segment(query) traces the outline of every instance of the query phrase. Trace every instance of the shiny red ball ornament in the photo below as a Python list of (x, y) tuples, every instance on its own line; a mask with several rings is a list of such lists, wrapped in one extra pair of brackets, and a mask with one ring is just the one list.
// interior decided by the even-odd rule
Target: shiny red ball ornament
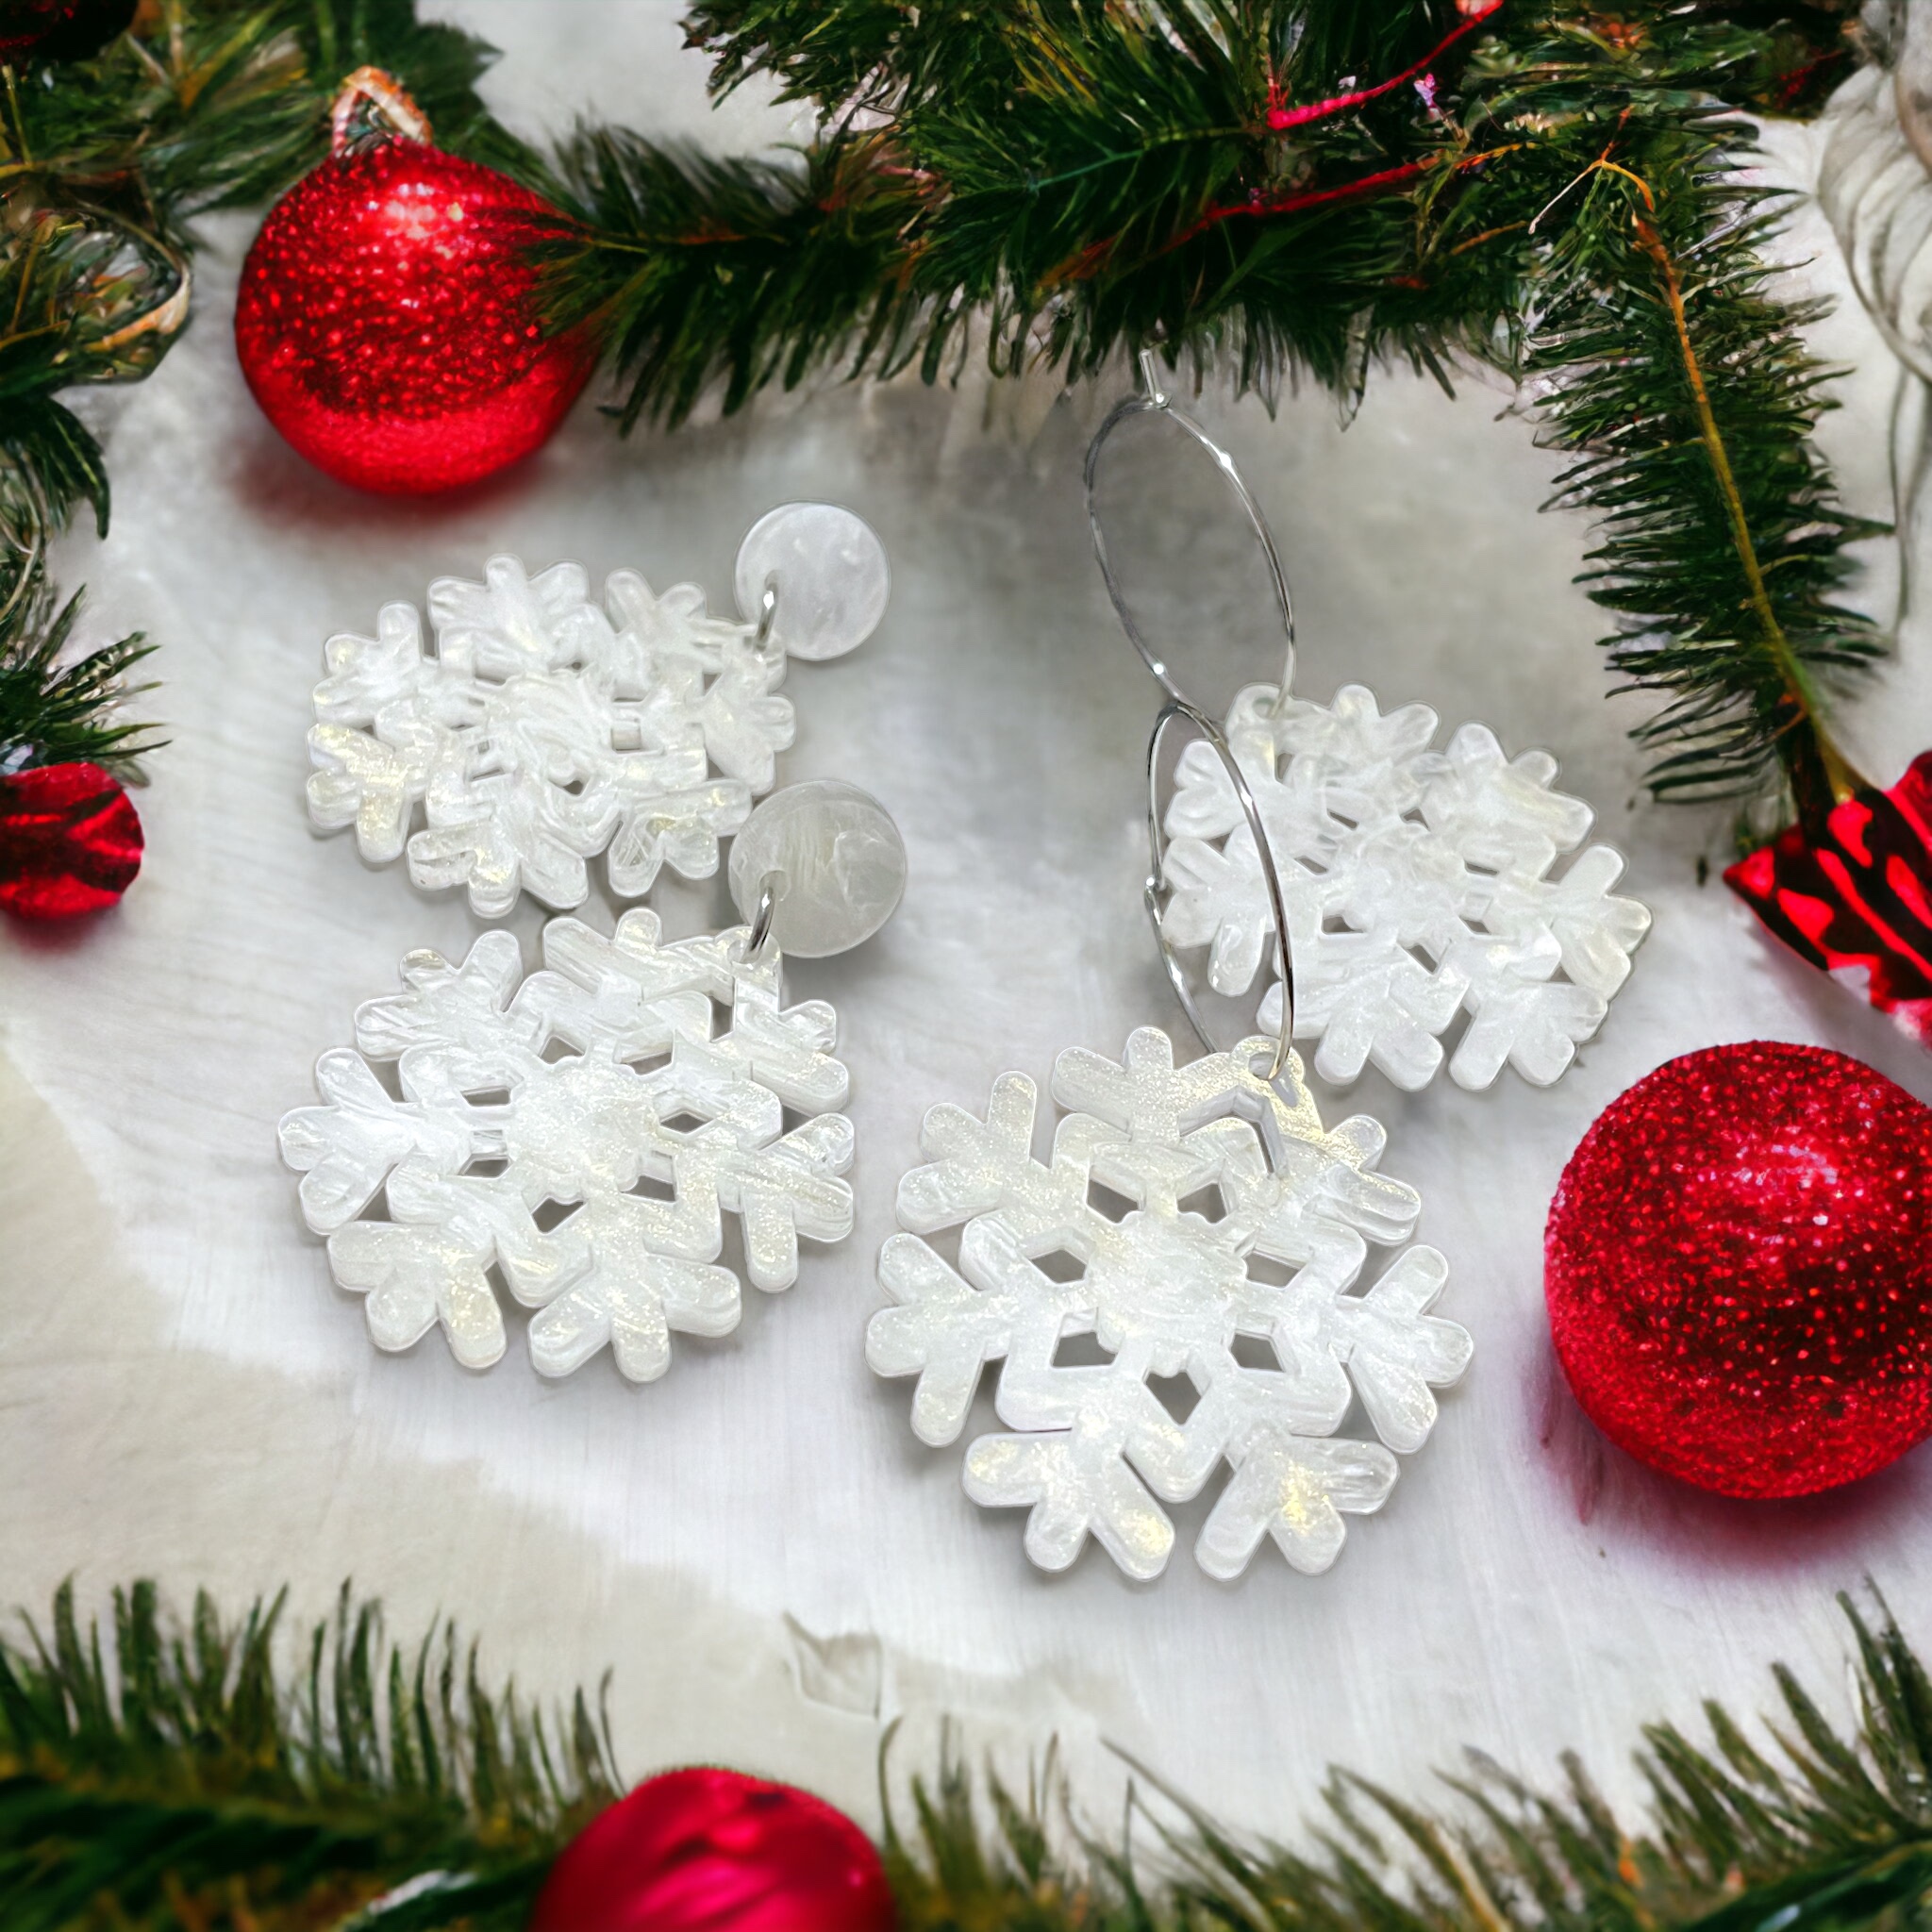
[(803, 1790), (718, 1769), (687, 1769), (651, 1778), (598, 1816), (559, 1856), (538, 1900), (528, 1932), (894, 1932), (895, 1910), (880, 1859), (867, 1837), (844, 1815)]
[[(266, 416), (299, 453), (342, 482), (383, 493), (427, 494), (481, 479), (529, 455), (552, 435), (584, 385), (596, 358), (580, 337), (545, 335), (525, 249), (533, 239), (565, 225), (558, 209), (501, 174), (401, 133), (356, 143), (339, 106), (337, 149), (273, 208), (246, 258), (238, 298), (235, 339), (243, 374)], [(384, 88), (426, 136), (427, 125), (386, 75), (349, 83), (365, 93)]]
[(1702, 1050), (1666, 1063), (1603, 1111), (1570, 1159), (1552, 1205), (1545, 1235), (1545, 1291), (1556, 1352), (1580, 1406), (1607, 1437), (1650, 1466), (1705, 1489), (1738, 1497), (1791, 1496), (1831, 1488), (1874, 1472), (1932, 1433), (1932, 1110), (1869, 1067), (1833, 1051), (1795, 1044), (1753, 1042)]
[(144, 840), (139, 819), (122, 785), (101, 767), (87, 761), (33, 768), (0, 778), (0, 908), (29, 918), (53, 921), (99, 910), (117, 902), (140, 871)]
[(71, 60), (91, 58), (127, 28), (136, 12), (136, 0), (0, 0), (0, 62), (18, 66), (33, 60)]

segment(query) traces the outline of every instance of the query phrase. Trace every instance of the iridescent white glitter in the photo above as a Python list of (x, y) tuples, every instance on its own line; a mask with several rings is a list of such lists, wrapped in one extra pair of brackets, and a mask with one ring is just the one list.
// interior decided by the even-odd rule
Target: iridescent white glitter
[[(459, 966), (424, 950), (403, 960), (404, 992), (366, 1003), (356, 1014), (357, 1047), (325, 1053), (315, 1074), (324, 1105), (290, 1112), (279, 1127), (284, 1158), (302, 1173), (301, 1202), (309, 1227), (327, 1236), (331, 1268), (341, 1287), (364, 1295), (371, 1336), (384, 1349), (407, 1349), (439, 1323), (464, 1365), (487, 1368), (506, 1351), (505, 1321), (490, 1278), (493, 1268), (518, 1301), (540, 1309), (528, 1327), (532, 1359), (543, 1374), (565, 1375), (609, 1344), (625, 1375), (644, 1382), (665, 1372), (672, 1330), (717, 1337), (736, 1327), (741, 1307), (739, 1277), (718, 1262), (725, 1211), (741, 1218), (745, 1272), (755, 1287), (775, 1292), (796, 1279), (799, 1237), (836, 1241), (851, 1232), (853, 1129), (839, 1108), (848, 1093), (832, 1008), (820, 1000), (785, 1008), (777, 956), (743, 959), (744, 929), (663, 944), (656, 913), (635, 908), (608, 940), (575, 919), (555, 919), (543, 931), (544, 968), (522, 979), (518, 941), (507, 931), (484, 933)], [(402, 1097), (393, 1099), (369, 1063), (394, 1060)], [(786, 1132), (785, 1108), (808, 1116)], [(716, 1008), (729, 1008), (728, 1027), (715, 1031)]]
[[(1608, 845), (1591, 845), (1556, 879), (1548, 875), (1557, 857), (1580, 845), (1593, 819), (1589, 805), (1553, 790), (1557, 761), (1540, 750), (1507, 758), (1488, 726), (1464, 724), (1436, 751), (1437, 713), (1418, 704), (1383, 715), (1367, 689), (1348, 685), (1325, 708), (1256, 685), (1238, 696), (1227, 719), (1226, 739), (1254, 795), (1284, 891), (1294, 963), (1294, 1036), (1321, 1041), (1313, 1068), (1327, 1082), (1348, 1084), (1371, 1062), (1405, 1090), (1426, 1086), (1445, 1061), (1441, 1037), (1464, 1009), (1471, 1017), (1448, 1062), (1452, 1078), (1468, 1089), (1490, 1086), (1507, 1062), (1535, 1085), (1554, 1082), (1602, 1023), (1651, 919), (1642, 904), (1611, 894), (1624, 862)], [(1208, 979), (1218, 993), (1242, 994), (1274, 948), (1274, 922), (1253, 836), (1224, 765), (1205, 742), (1183, 752), (1168, 810), (1162, 930), (1175, 949), (1209, 947)], [(1264, 994), (1257, 1024), (1276, 1033), (1282, 995), (1277, 982)]]
[[(1352, 1293), (1373, 1243), (1406, 1242), (1421, 1208), (1414, 1190), (1374, 1173), (1385, 1132), (1366, 1115), (1324, 1130), (1292, 1058), (1277, 1089), (1249, 1068), (1270, 1049), (1259, 1040), (1176, 1069), (1169, 1037), (1147, 1027), (1130, 1036), (1122, 1063), (1075, 1048), (1058, 1057), (1052, 1092), (1064, 1108), (1048, 1164), (1033, 1158), (1037, 1089), (1017, 1072), (997, 1079), (985, 1121), (945, 1104), (927, 1113), (922, 1141), (930, 1162), (901, 1180), (898, 1233), (884, 1245), (878, 1274), (894, 1305), (872, 1317), (866, 1355), (877, 1374), (919, 1376), (911, 1415), (917, 1435), (936, 1446), (958, 1439), (986, 1362), (1003, 1358), (995, 1407), (1010, 1433), (980, 1437), (966, 1451), (966, 1492), (986, 1507), (1030, 1507), (1025, 1550), (1042, 1569), (1071, 1565), (1091, 1532), (1129, 1575), (1150, 1578), (1165, 1568), (1175, 1532), (1160, 1504), (1193, 1498), (1224, 1459), (1234, 1469), (1195, 1545), (1199, 1564), (1220, 1578), (1241, 1574), (1265, 1535), (1299, 1571), (1325, 1571), (1344, 1541), (1343, 1515), (1378, 1509), (1396, 1478), (1395, 1456), (1420, 1448), (1438, 1414), (1432, 1389), (1457, 1380), (1472, 1354), (1467, 1332), (1426, 1312), (1447, 1278), (1444, 1258), (1431, 1247), (1408, 1246), (1364, 1293)], [(1336, 1437), (1356, 1395), (1380, 1443)], [(963, 1224), (957, 1269), (920, 1237)], [(1084, 1366), (1058, 1360), (1067, 1338), (1092, 1336)], [(1148, 1379), (1185, 1377), (1165, 1402)]]

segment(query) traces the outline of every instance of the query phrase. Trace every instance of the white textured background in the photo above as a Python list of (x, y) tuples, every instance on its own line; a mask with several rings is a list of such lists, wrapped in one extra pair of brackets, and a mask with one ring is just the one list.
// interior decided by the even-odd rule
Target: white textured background
[[(1336, 1571), (1307, 1580), (1266, 1550), (1236, 1587), (1210, 1584), (1190, 1560), (1193, 1508), (1165, 1580), (1132, 1587), (1094, 1550), (1057, 1581), (1024, 1561), (1018, 1515), (977, 1512), (959, 1493), (958, 1458), (910, 1436), (908, 1384), (875, 1384), (860, 1359), (874, 1258), (929, 1103), (982, 1104), (992, 1076), (1079, 1042), (1115, 1052), (1134, 1024), (1178, 1024), (1141, 918), (1141, 750), (1155, 703), (1106, 609), (1078, 508), (1078, 457), (1102, 397), (1074, 398), (1020, 435), (972, 377), (959, 392), (842, 388), (625, 444), (586, 406), (537, 461), (474, 495), (422, 507), (359, 499), (303, 467), (258, 417), (238, 376), (226, 324), (245, 224), (208, 254), (194, 326), (150, 384), (102, 403), (117, 501), (112, 537), (66, 545), (63, 576), (90, 582), (91, 636), (141, 625), (163, 644), (153, 708), (174, 733), (142, 796), (148, 868), (120, 911), (67, 937), (0, 931), (0, 1568), (8, 1600), (34, 1604), (71, 1571), (90, 1603), (138, 1573), (241, 1601), (286, 1582), (307, 1614), (352, 1574), (409, 1635), (440, 1609), (485, 1635), (488, 1665), (544, 1692), (616, 1667), (612, 1710), (627, 1772), (702, 1756), (803, 1780), (868, 1816), (877, 1735), (863, 1667), (813, 1671), (791, 1631), (876, 1640), (883, 1715), (911, 1719), (901, 1762), (924, 1762), (942, 1715), (1012, 1755), (1058, 1732), (1090, 1802), (1109, 1803), (1113, 1741), (1238, 1821), (1287, 1830), (1333, 1759), (1410, 1788), (1469, 1742), (1534, 1775), (1578, 1745), (1614, 1785), (1640, 1716), (1691, 1717), (1704, 1692), (1761, 1708), (1776, 1657), (1833, 1682), (1843, 1649), (1830, 1592), (1873, 1574), (1924, 1637), (1932, 1451), (1847, 1492), (1786, 1507), (1732, 1505), (1667, 1485), (1599, 1444), (1556, 1389), (1540, 1301), (1540, 1226), (1559, 1168), (1598, 1109), (1661, 1059), (1709, 1042), (1764, 1036), (1836, 1044), (1932, 1097), (1932, 1061), (1766, 942), (1695, 858), (1722, 858), (1722, 819), (1636, 806), (1629, 700), (1606, 705), (1575, 519), (1536, 514), (1554, 470), (1498, 396), (1383, 377), (1346, 433), (1324, 400), (1205, 402), (1274, 516), (1302, 607), (1302, 691), (1324, 698), (1349, 677), (1557, 751), (1657, 920), (1604, 1033), (1557, 1091), (1396, 1095), (1374, 1076), (1325, 1109), (1376, 1111), (1454, 1273), (1444, 1307), (1476, 1334), (1477, 1362), (1380, 1517), (1356, 1523)], [(562, 1385), (540, 1383), (518, 1348), (484, 1376), (457, 1370), (440, 1341), (381, 1358), (300, 1222), (273, 1126), (408, 946), (467, 947), (475, 922), (306, 829), (304, 730), (323, 638), (499, 551), (703, 581), (723, 601), (738, 536), (765, 507), (795, 495), (848, 502), (882, 532), (896, 577), (886, 626), (854, 658), (792, 672), (801, 735), (780, 775), (843, 774), (884, 798), (906, 833), (913, 882), (894, 925), (857, 957), (794, 968), (793, 990), (838, 1002), (859, 1134), (859, 1229), (720, 1343), (679, 1339), (670, 1375), (638, 1391), (603, 1358)], [(578, 108), (734, 146), (785, 135), (787, 122), (745, 100), (712, 117), (667, 0), (444, 1), (506, 49), (491, 98), (523, 126), (561, 126)], [(1888, 365), (1855, 313), (1826, 326), (1826, 348), (1858, 365), (1829, 437), (1859, 508), (1881, 513)], [(1889, 783), (1932, 735), (1923, 637), (1848, 721), (1860, 761)], [(664, 901), (674, 931), (709, 916), (702, 893)], [(1892, 581), (1881, 550), (1865, 592), (1882, 608)], [(1790, 132), (1779, 151), (1802, 176), (1809, 137)]]

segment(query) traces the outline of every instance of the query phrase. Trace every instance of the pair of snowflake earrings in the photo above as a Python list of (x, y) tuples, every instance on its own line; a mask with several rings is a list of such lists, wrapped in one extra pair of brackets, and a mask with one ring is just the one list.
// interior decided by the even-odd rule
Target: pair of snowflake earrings
[[(1077, 1047), (1059, 1054), (1051, 1084), (1061, 1116), (1047, 1161), (1035, 1157), (1038, 1090), (1023, 1073), (1001, 1075), (983, 1121), (949, 1104), (926, 1115), (924, 1166), (905, 1175), (878, 1274), (891, 1304), (871, 1319), (867, 1357), (882, 1376), (916, 1375), (913, 1430), (935, 1447), (958, 1440), (987, 1362), (1002, 1361), (993, 1405), (1005, 1432), (980, 1436), (965, 1452), (965, 1490), (981, 1506), (1027, 1507), (1025, 1550), (1042, 1569), (1065, 1569), (1092, 1535), (1129, 1576), (1151, 1579), (1167, 1565), (1175, 1532), (1164, 1507), (1196, 1498), (1224, 1462), (1232, 1470), (1198, 1535), (1196, 1560), (1216, 1578), (1239, 1575), (1266, 1537), (1297, 1571), (1324, 1572), (1341, 1552), (1347, 1515), (1374, 1512), (1438, 1418), (1434, 1390), (1458, 1379), (1474, 1351), (1466, 1330), (1429, 1312), (1448, 1276), (1440, 1252), (1409, 1243), (1422, 1206), (1414, 1189), (1376, 1173), (1386, 1132), (1362, 1114), (1324, 1129), (1291, 1040), (1319, 1039), (1315, 1072), (1339, 1085), (1373, 1062), (1405, 1089), (1425, 1086), (1446, 1058), (1440, 1039), (1461, 1010), (1471, 1015), (1448, 1066), (1460, 1085), (1488, 1086), (1507, 1060), (1532, 1083), (1554, 1081), (1602, 1019), (1650, 915), (1609, 892), (1623, 861), (1594, 846), (1552, 883), (1549, 867), (1588, 832), (1590, 808), (1551, 790), (1556, 761), (1537, 751), (1507, 760), (1486, 726), (1464, 724), (1438, 753), (1435, 713), (1415, 704), (1383, 717), (1367, 690), (1347, 685), (1328, 708), (1289, 697), (1295, 648), (1291, 599), (1268, 525), (1229, 456), (1162, 393), (1151, 358), (1142, 358), (1145, 390), (1110, 412), (1087, 454), (1087, 499), (1096, 553), (1122, 626), (1167, 695), (1149, 743), (1149, 912), (1176, 995), (1206, 1053), (1181, 1067), (1165, 1031), (1136, 1030), (1120, 1063)], [(1242, 691), (1223, 731), (1189, 701), (1134, 618), (1111, 563), (1095, 496), (1102, 451), (1120, 424), (1144, 413), (1169, 420), (1214, 458), (1254, 528), (1273, 581), (1289, 653), (1281, 685)], [(1242, 994), (1273, 956), (1257, 1035), (1216, 1050), (1179, 954), (1205, 946), (1215, 991)], [(1192, 729), (1162, 811), (1162, 741), (1181, 724)], [(1355, 1292), (1373, 1245), (1400, 1251), (1364, 1292)], [(924, 1238), (959, 1227), (957, 1268)], [(1357, 1403), (1376, 1441), (1338, 1434)]]
[[(663, 1374), (673, 1330), (718, 1337), (738, 1324), (741, 1284), (720, 1261), (725, 1213), (741, 1218), (745, 1276), (768, 1292), (795, 1280), (800, 1237), (833, 1242), (851, 1233), (853, 1133), (829, 1005), (784, 1005), (781, 949), (820, 958), (862, 942), (891, 916), (906, 885), (905, 848), (888, 813), (858, 788), (820, 779), (768, 792), (794, 730), (791, 702), (777, 691), (789, 658), (829, 659), (859, 645), (882, 618), (890, 583), (884, 548), (862, 520), (833, 505), (790, 504), (767, 513), (743, 539), (734, 574), (741, 622), (708, 616), (703, 591), (686, 583), (658, 597), (636, 572), (614, 573), (599, 605), (575, 563), (529, 575), (515, 558), (492, 558), (482, 583), (441, 579), (429, 588), (434, 651), (411, 605), (385, 606), (374, 638), (335, 637), (314, 699), (309, 814), (324, 832), (350, 826), (370, 863), (406, 859), (417, 886), (465, 890), (479, 917), (506, 916), (524, 891), (558, 911), (583, 904), (600, 854), (613, 897), (640, 897), (666, 867), (693, 880), (714, 874), (730, 836), (729, 886), (745, 925), (668, 942), (654, 910), (627, 909), (609, 937), (568, 916), (543, 928), (543, 967), (525, 977), (514, 936), (486, 931), (459, 965), (423, 950), (402, 961), (403, 991), (357, 1011), (356, 1047), (324, 1054), (315, 1076), (323, 1103), (286, 1115), (279, 1133), (310, 1229), (325, 1236), (334, 1279), (364, 1299), (371, 1337), (384, 1349), (408, 1349), (439, 1324), (465, 1367), (491, 1366), (508, 1345), (497, 1283), (528, 1308), (531, 1359), (545, 1375), (568, 1374), (608, 1345), (633, 1381)], [(375, 1070), (392, 1062), (398, 1097)]]

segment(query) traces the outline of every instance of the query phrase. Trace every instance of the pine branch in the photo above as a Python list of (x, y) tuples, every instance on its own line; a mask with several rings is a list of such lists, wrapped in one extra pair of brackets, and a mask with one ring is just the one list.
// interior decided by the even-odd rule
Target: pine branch
[(900, 365), (927, 320), (927, 309), (898, 277), (905, 190), (880, 173), (877, 148), (865, 139), (846, 137), (815, 145), (800, 163), (718, 160), (608, 131), (581, 133), (565, 144), (558, 159), (561, 198), (583, 231), (538, 244), (558, 289), (550, 320), (559, 328), (584, 327), (601, 341), (632, 387), (621, 419), (626, 430), (644, 413), (675, 426), (709, 388), (720, 384), (727, 410), (775, 380), (790, 389), (836, 356), (887, 374)]
[(81, 1631), (68, 1585), (56, 1594), (50, 1629), (0, 1650), (0, 1918), (12, 1932), (64, 1932), (75, 1926), (290, 1928), (336, 1924), (406, 1880), (443, 1874), (414, 1902), (381, 1913), (383, 1932), (465, 1924), (478, 1932), (519, 1926), (558, 1845), (616, 1790), (603, 1727), (581, 1694), (555, 1724), (487, 1687), (449, 1626), (408, 1654), (385, 1641), (376, 1610), (343, 1594), (334, 1621), (312, 1631), (299, 1688), (287, 1689), (278, 1662), (283, 1600), (255, 1607), (239, 1627), (225, 1626), (204, 1593), (186, 1630), (169, 1629), (151, 1584), (116, 1593), (113, 1641), (105, 1655), (98, 1630)]
[[(519, 1926), (556, 1851), (617, 1788), (605, 1734), (583, 1697), (554, 1725), (490, 1690), (447, 1628), (408, 1653), (387, 1642), (375, 1609), (344, 1597), (289, 1670), (280, 1599), (226, 1626), (204, 1594), (186, 1628), (172, 1627), (147, 1584), (116, 1594), (111, 1641), (82, 1626), (63, 1586), (48, 1631), (0, 1645), (0, 1915), (11, 1932), (124, 1927), (277, 1931), (363, 1924), (388, 1932)], [(1139, 1847), (1080, 1824), (1051, 1754), (1024, 1791), (971, 1774), (955, 1748), (889, 1812), (883, 1853), (908, 1932), (1510, 1932), (1539, 1928), (1801, 1932), (1913, 1920), (1932, 1900), (1932, 1680), (1883, 1605), (1875, 1624), (1840, 1598), (1857, 1650), (1857, 1727), (1835, 1729), (1793, 1675), (1780, 1670), (1774, 1762), (1714, 1705), (1706, 1747), (1671, 1726), (1649, 1727), (1639, 1761), (1651, 1791), (1648, 1827), (1634, 1833), (1613, 1816), (1580, 1764), (1568, 1758), (1563, 1789), (1542, 1794), (1478, 1756), (1436, 1808), (1341, 1773), (1306, 1852), (1238, 1839), (1142, 1772)], [(420, 1888), (365, 1921), (355, 1915), (403, 1887)]]
[(996, 370), (1041, 360), (1080, 377), (1149, 345), (1274, 398), (1285, 381), (1312, 378), (1353, 406), (1375, 367), (1403, 362), (1442, 380), (1479, 361), (1527, 383), (1542, 435), (1574, 458), (1557, 497), (1596, 518), (1590, 591), (1620, 619), (1608, 657), (1627, 683), (1664, 698), (1636, 735), (1658, 754), (1650, 781), (1662, 797), (1788, 797), (1813, 823), (1853, 778), (1824, 729), (1827, 707), (1884, 648), (1874, 627), (1839, 604), (1852, 544), (1876, 530), (1843, 511), (1811, 438), (1826, 375), (1802, 347), (1808, 308), (1780, 298), (1760, 252), (1779, 211), (1734, 178), (1752, 153), (1749, 131), (1725, 107), (1808, 108), (1848, 66), (1848, 1), (1630, 2), (1612, 17), (1534, 0), (1460, 10), (1447, 0), (1036, 0), (1026, 8), (893, 0), (699, 0), (688, 27), (723, 90), (760, 74), (820, 108), (833, 132), (797, 163), (753, 172), (585, 136), (569, 171), (591, 237), (551, 261), (557, 312), (606, 331), (632, 385), (624, 416), (679, 420), (712, 385), (736, 408), (761, 386), (839, 362), (854, 376), (917, 364), (929, 381), (957, 368), (969, 319), (985, 317)]
[(78, 591), (57, 610), (43, 570), (35, 558), (16, 579), (0, 608), (0, 773), (33, 765), (85, 761), (130, 772), (142, 756), (161, 746), (150, 726), (123, 718), (119, 708), (149, 686), (128, 688), (127, 675), (153, 649), (138, 632), (71, 661), (68, 649), (82, 600)]

